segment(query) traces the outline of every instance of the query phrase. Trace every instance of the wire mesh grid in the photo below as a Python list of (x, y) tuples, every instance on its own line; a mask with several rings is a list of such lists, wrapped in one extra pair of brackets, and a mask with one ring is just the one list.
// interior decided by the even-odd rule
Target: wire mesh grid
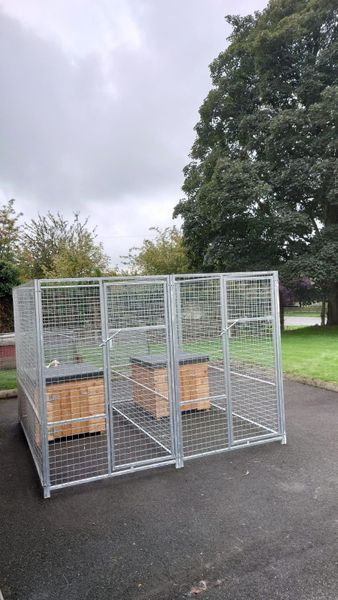
[(170, 277), (43, 281), (17, 288), (14, 294), (21, 420), (47, 496), (51, 489), (85, 481), (176, 462), (176, 466), (182, 466), (185, 459), (273, 439), (285, 440), (280, 372), (276, 275), (269, 273), (256, 274), (175, 276)]
[(104, 389), (103, 352), (101, 345), (101, 310), (99, 285), (76, 285), (70, 286), (50, 286), (42, 287), (41, 294), (43, 337), (45, 393), (47, 410), (48, 444), (50, 482), (51, 486), (102, 475), (108, 473), (107, 419)]
[(221, 278), (209, 279), (189, 280), (176, 282), (177, 321), (179, 354), (189, 353), (190, 363), (179, 365), (180, 385), (180, 399), (182, 415), (182, 427), (183, 451), (186, 458), (204, 453), (227, 448), (228, 444), (228, 430), (223, 346), (221, 333), (223, 320), (222, 315), (221, 288)]
[(34, 286), (31, 282), (14, 289), (13, 296), (16, 343), (16, 365), (19, 418), (24, 431), (41, 480), (43, 481), (42, 437), (41, 418), (41, 404), (42, 400), (39, 394), (39, 356), (37, 346), (36, 295)]
[(168, 347), (166, 301), (166, 289), (162, 282), (139, 284), (107, 284), (107, 306), (111, 379), (112, 431), (114, 462), (115, 468), (120, 468), (170, 459), (172, 455), (172, 438), (168, 380)]
[(242, 427), (238, 425), (238, 420), (234, 422), (233, 440), (236, 444), (251, 438), (278, 434), (278, 400), (276, 392), (274, 337), (272, 279), (268, 277), (258, 278), (228, 279), (226, 283), (228, 325), (230, 325), (228, 341), (231, 382), (232, 410), (234, 417), (239, 418), (246, 423), (246, 431), (244, 437)]

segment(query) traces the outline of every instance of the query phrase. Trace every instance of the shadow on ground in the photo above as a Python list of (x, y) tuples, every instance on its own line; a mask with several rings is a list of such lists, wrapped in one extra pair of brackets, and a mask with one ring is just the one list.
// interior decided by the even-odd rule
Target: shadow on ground
[(338, 487), (337, 454), (338, 394), (294, 383), (286, 383), (288, 446), (275, 443), (188, 462), (182, 471), (171, 468), (71, 488), (55, 493), (50, 500), (43, 500), (27, 446), (17, 422), (16, 400), (0, 400), (0, 504), (1, 508), (0, 585), (5, 600), (135, 600), (176, 600), (192, 597), (191, 590), (199, 591), (198, 600), (332, 600), (338, 597)]

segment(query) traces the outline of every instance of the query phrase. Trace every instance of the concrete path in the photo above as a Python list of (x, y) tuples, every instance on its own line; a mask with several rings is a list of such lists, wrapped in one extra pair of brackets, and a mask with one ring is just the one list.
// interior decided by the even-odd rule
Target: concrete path
[(192, 598), (192, 590), (199, 591), (198, 600), (331, 600), (338, 598), (338, 478), (337, 467), (338, 445), (338, 394), (288, 382), (286, 386), (288, 439), (286, 447), (276, 443), (187, 462), (185, 468), (177, 471), (171, 468), (76, 487), (55, 493), (50, 500), (43, 500), (27, 446), (17, 421), (15, 400), (0, 401), (0, 586), (5, 600), (176, 600)]
[(316, 325), (320, 325), (321, 321), (320, 317), (313, 317), (291, 316), (286, 316), (285, 319), (285, 325), (288, 326), (304, 326), (304, 327)]

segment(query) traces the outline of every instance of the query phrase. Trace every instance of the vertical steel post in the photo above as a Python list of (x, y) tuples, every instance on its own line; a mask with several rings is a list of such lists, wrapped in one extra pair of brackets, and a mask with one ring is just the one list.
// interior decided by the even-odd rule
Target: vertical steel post
[(227, 417), (228, 439), (228, 446), (231, 450), (233, 443), (233, 426), (232, 403), (231, 378), (230, 355), (229, 333), (228, 324), (227, 288), (226, 279), (224, 275), (220, 275), (220, 297), (221, 311), (222, 333), (222, 343), (224, 367), (224, 382), (227, 401)]
[(283, 436), (282, 443), (286, 445), (286, 428), (285, 417), (284, 400), (283, 381), (282, 370), (281, 347), (280, 314), (279, 295), (279, 282), (278, 273), (274, 271), (271, 281), (272, 318), (273, 328), (273, 339), (275, 359), (275, 379), (277, 399), (278, 421), (280, 434)]
[(46, 393), (45, 378), (45, 359), (44, 352), (43, 329), (43, 316), (40, 280), (34, 280), (35, 315), (36, 325), (37, 354), (38, 368), (38, 380), (39, 402), (39, 407), (41, 423), (42, 460), (43, 492), (45, 498), (50, 498), (50, 474), (49, 457), (48, 434), (48, 419)]
[(182, 348), (183, 344), (183, 337), (182, 318), (181, 297), (181, 287), (179, 283), (175, 287), (176, 300), (177, 322), (177, 328), (178, 344), (179, 348)]
[(182, 430), (181, 403), (180, 398), (180, 384), (179, 363), (178, 354), (179, 350), (177, 332), (177, 313), (175, 288), (176, 284), (174, 275), (168, 276), (168, 299), (167, 303), (168, 309), (168, 323), (169, 345), (171, 391), (172, 401), (171, 405), (173, 412), (173, 419), (175, 446), (176, 468), (182, 468), (184, 465)]
[(109, 475), (114, 471), (115, 460), (114, 451), (113, 426), (112, 405), (112, 384), (110, 358), (110, 351), (108, 343), (105, 342), (109, 337), (109, 327), (107, 295), (107, 284), (100, 280), (100, 298), (101, 316), (103, 360), (104, 366), (105, 405), (106, 411), (107, 439), (108, 465)]
[(106, 290), (104, 282), (102, 280), (99, 282), (100, 300), (101, 324), (101, 340), (103, 344), (102, 349), (103, 357), (104, 379), (105, 410), (106, 414), (107, 445), (108, 461), (108, 473), (111, 474), (113, 470), (113, 450), (112, 427), (112, 414), (111, 407), (112, 403), (111, 382), (110, 361), (108, 344), (103, 342), (109, 338), (108, 327), (108, 318), (106, 296)]
[(175, 402), (175, 391), (173, 381), (172, 364), (170, 348), (171, 342), (170, 323), (171, 317), (170, 310), (169, 287), (169, 278), (167, 278), (163, 285), (165, 315), (165, 327), (166, 345), (167, 367), (168, 395), (168, 399), (170, 422), (171, 444), (170, 448), (172, 454), (176, 457), (177, 454), (176, 431)]
[[(19, 346), (21, 345), (18, 341), (18, 337), (19, 325), (20, 321), (19, 320), (19, 315), (17, 305), (17, 287), (12, 289), (13, 314), (14, 322), (15, 341), (16, 347), (15, 349), (16, 353), (16, 369), (17, 389), (19, 386), (19, 369), (21, 365), (21, 361), (19, 357), (19, 351), (20, 353)], [(21, 394), (18, 389), (18, 412), (20, 423), (21, 421), (21, 408), (22, 398)], [(34, 297), (34, 304), (36, 303), (35, 296)]]

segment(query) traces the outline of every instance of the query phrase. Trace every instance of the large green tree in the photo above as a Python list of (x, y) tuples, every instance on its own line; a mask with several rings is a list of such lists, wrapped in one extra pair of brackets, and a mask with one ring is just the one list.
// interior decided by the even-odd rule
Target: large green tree
[[(211, 63), (212, 88), (200, 109), (200, 120), (196, 126), (197, 136), (191, 152), (191, 161), (184, 171), (184, 198), (175, 209), (175, 214), (183, 217), (184, 240), (192, 267), (200, 270), (280, 269), (286, 280), (297, 273), (310, 278), (324, 290), (329, 300), (329, 324), (338, 323), (338, 273), (336, 257), (338, 253), (338, 137), (338, 0), (272, 0), (264, 11), (248, 17), (228, 16), (227, 21), (233, 26), (228, 47)], [(325, 284), (318, 276), (320, 253), (323, 265), (328, 259), (330, 275)]]

